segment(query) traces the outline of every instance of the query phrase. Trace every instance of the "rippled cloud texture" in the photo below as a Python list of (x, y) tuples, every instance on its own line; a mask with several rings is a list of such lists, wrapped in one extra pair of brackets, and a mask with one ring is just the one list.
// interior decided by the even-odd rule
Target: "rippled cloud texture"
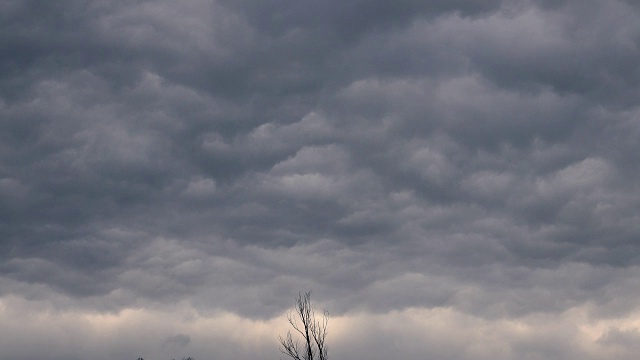
[(29, 1), (0, 1), (0, 309), (0, 346), (4, 359), (168, 359), (191, 355), (199, 359), (279, 359), (276, 335), (286, 329), (285, 313), (299, 291), (312, 290), (315, 303), (332, 314), (328, 341), (333, 359), (432, 359), (455, 360), (569, 359), (636, 359), (640, 347), (640, 7), (635, 1), (609, 0), (426, 0), (283, 0)]

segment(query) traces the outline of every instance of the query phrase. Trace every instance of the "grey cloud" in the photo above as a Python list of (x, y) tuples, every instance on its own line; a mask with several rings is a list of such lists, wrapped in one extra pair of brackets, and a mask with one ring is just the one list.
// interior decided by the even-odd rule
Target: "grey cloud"
[(258, 5), (250, 2), (233, 2), (231, 6), (239, 6), (246, 10), (249, 19), (258, 28), (277, 35), (285, 34), (293, 29), (320, 31), (322, 35), (332, 35), (337, 38), (350, 39), (356, 38), (369, 32), (395, 26), (401, 26), (411, 22), (414, 18), (424, 16), (435, 16), (452, 12), (457, 12), (463, 15), (474, 15), (481, 14), (496, 10), (500, 5), (501, 1), (489, 1), (480, 3), (472, 1), (440, 1), (424, 2), (408, 0), (391, 3), (380, 1), (369, 2), (363, 1), (344, 2), (330, 1), (304, 1), (293, 4), (286, 4), (282, 1), (268, 1), (262, 2)]
[(177, 334), (171, 336), (166, 339), (165, 344), (166, 346), (173, 347), (173, 346), (181, 348), (185, 348), (191, 342), (191, 338), (189, 335), (181, 334)]
[[(564, 314), (591, 304), (594, 320), (633, 314), (638, 260), (638, 131), (636, 97), (637, 8), (629, 2), (466, 1), (396, 2), (261, 2), (195, 1), (184, 4), (166, 1), (46, 2), (4, 2), (1, 36), (8, 45), (0, 53), (0, 300), (17, 295), (59, 308), (116, 313), (125, 309), (165, 309), (173, 304), (193, 308), (197, 318), (227, 311), (261, 321), (282, 313), (297, 293), (311, 288), (318, 300), (338, 316), (390, 314), (400, 310), (450, 308), (482, 322), (518, 321), (537, 314)], [(577, 357), (558, 340), (539, 335), (512, 341), (505, 359), (520, 356)], [(175, 331), (162, 334), (157, 346), (196, 348), (204, 352), (201, 339)], [(617, 327), (599, 341), (602, 348), (625, 347), (632, 332)], [(439, 348), (443, 357), (464, 359), (465, 355)]]

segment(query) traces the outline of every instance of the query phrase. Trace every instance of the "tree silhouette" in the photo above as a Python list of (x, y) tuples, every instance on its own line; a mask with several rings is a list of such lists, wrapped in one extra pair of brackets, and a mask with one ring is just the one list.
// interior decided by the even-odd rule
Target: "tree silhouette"
[(311, 291), (304, 294), (300, 293), (297, 298), (294, 310), (287, 313), (287, 319), (302, 341), (302, 349), (298, 337), (295, 340), (290, 330), (285, 337), (279, 336), (280, 345), (279, 350), (284, 354), (295, 360), (327, 360), (327, 346), (325, 342), (329, 315), (327, 311), (323, 311), (321, 318), (316, 320), (315, 310), (311, 303)]

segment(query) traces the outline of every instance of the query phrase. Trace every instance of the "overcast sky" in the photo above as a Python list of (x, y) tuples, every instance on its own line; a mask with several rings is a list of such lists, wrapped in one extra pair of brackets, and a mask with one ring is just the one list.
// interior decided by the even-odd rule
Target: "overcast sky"
[(287, 331), (285, 314), (300, 291), (312, 290), (316, 306), (331, 313), (328, 341), (331, 359), (536, 360), (637, 359), (640, 343), (640, 4), (634, 0), (94, 0), (0, 0), (0, 358), (16, 360), (135, 360), (166, 360), (188, 356), (206, 359), (281, 359), (276, 335)]

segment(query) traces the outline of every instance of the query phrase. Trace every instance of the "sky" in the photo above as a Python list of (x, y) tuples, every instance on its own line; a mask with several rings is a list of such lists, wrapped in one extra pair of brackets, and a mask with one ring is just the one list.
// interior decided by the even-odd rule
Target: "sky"
[(331, 313), (327, 339), (330, 359), (527, 360), (637, 359), (640, 347), (640, 4), (633, 0), (99, 0), (0, 0), (0, 358), (17, 360), (144, 359), (283, 359), (276, 337), (287, 332), (286, 314), (299, 293), (311, 290), (314, 305)]

